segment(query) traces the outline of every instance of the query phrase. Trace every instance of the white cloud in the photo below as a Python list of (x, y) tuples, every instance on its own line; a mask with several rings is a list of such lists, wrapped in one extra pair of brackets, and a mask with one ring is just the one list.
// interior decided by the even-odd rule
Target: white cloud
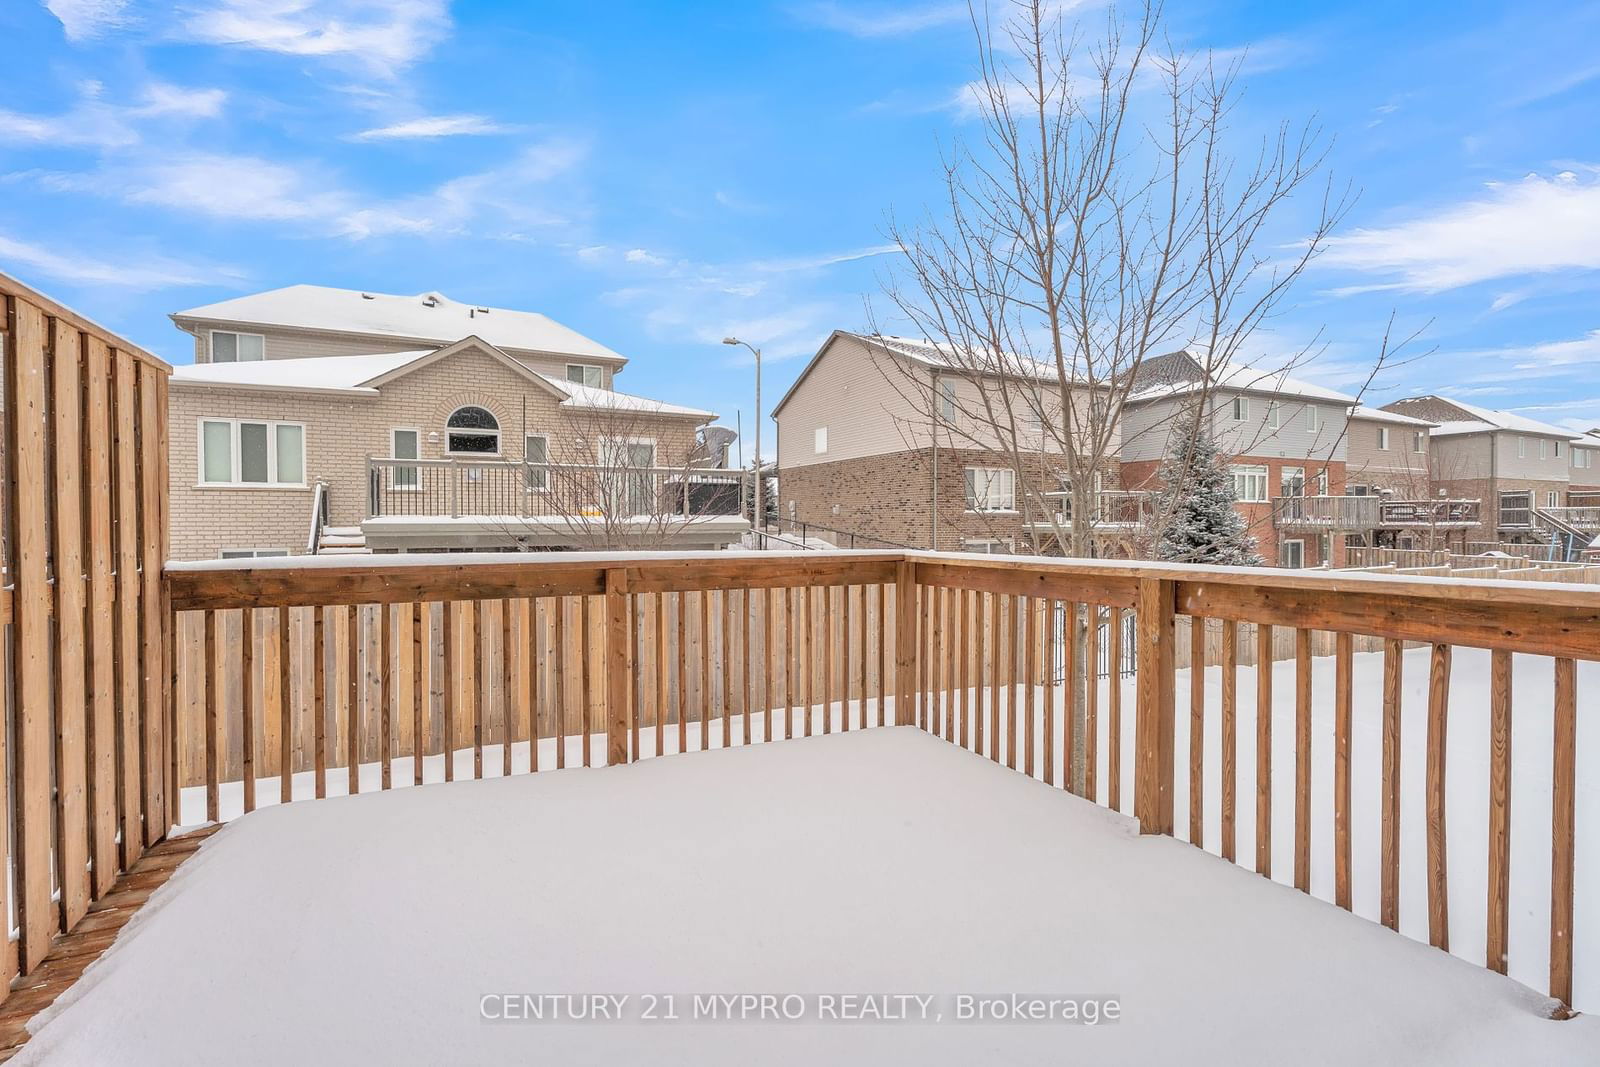
[(446, 37), (451, 27), (447, 0), (214, 0), (208, 5), (188, 8), (182, 20), (182, 32), (204, 43), (235, 45), (290, 55), (352, 59), (378, 73), (396, 73), (418, 60)]
[(430, 139), (453, 136), (497, 134), (511, 132), (511, 128), (479, 115), (460, 114), (454, 115), (426, 116), (360, 132), (352, 139), (365, 141)]
[(166, 207), (188, 213), (230, 220), (289, 221), (326, 218), (339, 213), (346, 201), (344, 194), (330, 190), (328, 184), (291, 166), (256, 157), (199, 153), (163, 159), (131, 173), (119, 168), (114, 173), (96, 177), (93, 182), (103, 189), (109, 181), (112, 189), (121, 188), (123, 198), (132, 203)]
[(624, 255), (624, 259), (627, 263), (657, 267), (667, 266), (670, 262), (668, 259), (642, 248), (634, 248), (627, 251)]
[(237, 272), (227, 268), (196, 270), (196, 264), (159, 257), (130, 261), (111, 255), (96, 254), (76, 256), (0, 234), (0, 260), (25, 266), (43, 275), (70, 283), (112, 286), (137, 291), (143, 291), (182, 286), (216, 284), (218, 274), (237, 276)]
[(847, 251), (806, 256), (760, 260), (749, 265), (751, 269), (765, 272), (780, 273), (820, 270), (829, 266), (895, 253), (901, 250), (897, 244), (888, 243)]
[(193, 89), (156, 82), (146, 84), (140, 91), (138, 103), (125, 105), (105, 103), (102, 98), (103, 88), (99, 82), (89, 81), (79, 86), (81, 100), (71, 110), (57, 115), (40, 116), (0, 110), (0, 140), (51, 145), (61, 147), (122, 148), (140, 141), (139, 124), (144, 120), (212, 118), (220, 115), (228, 93), (219, 89)]
[(1335, 290), (1339, 294), (1386, 289), (1432, 293), (1496, 279), (1560, 271), (1600, 269), (1600, 182), (1592, 170), (1587, 176), (1565, 171), (1550, 177), (1532, 174), (1514, 183), (1489, 183), (1485, 195), (1389, 226), (1359, 230), (1330, 239), (1319, 264), (1375, 274), (1385, 281)]
[(128, 0), (43, 0), (43, 6), (53, 14), (62, 24), (66, 37), (73, 41), (89, 40), (127, 24), (129, 20), (127, 12)]
[(929, 29), (965, 22), (968, 17), (968, 7), (962, 3), (944, 3), (914, 7), (894, 8), (879, 6), (864, 11), (859, 5), (848, 5), (825, 0), (791, 8), (791, 13), (800, 20), (819, 27), (862, 38), (903, 36)]
[(141, 92), (142, 103), (128, 110), (129, 115), (141, 117), (176, 116), (198, 118), (216, 117), (220, 114), (228, 94), (222, 89), (190, 89), (163, 83), (149, 83)]

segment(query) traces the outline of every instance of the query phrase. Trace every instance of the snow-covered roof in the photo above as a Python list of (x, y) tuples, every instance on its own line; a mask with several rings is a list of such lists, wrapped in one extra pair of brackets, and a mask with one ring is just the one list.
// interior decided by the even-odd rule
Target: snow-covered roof
[(1574, 439), (1578, 437), (1573, 431), (1518, 415), (1508, 411), (1478, 407), (1455, 399), (1440, 397), (1449, 404), (1468, 413), (1471, 419), (1443, 421), (1431, 434), (1435, 437), (1440, 437), (1503, 430), (1535, 435)]
[[(436, 350), (189, 365), (175, 368), (170, 381), (176, 385), (297, 390), (377, 396), (384, 379), (420, 361), (449, 354)], [(618, 392), (588, 387), (536, 372), (503, 353), (497, 353), (565, 398), (559, 402), (565, 408), (715, 419), (716, 413)]]
[(1384, 422), (1389, 423), (1424, 428), (1436, 426), (1433, 422), (1382, 409), (1363, 406), (1357, 406), (1350, 413), (1350, 418)]
[(301, 284), (227, 300), (174, 313), (173, 318), (224, 321), (449, 344), (473, 334), (503, 348), (552, 353), (622, 363), (626, 357), (540, 313), (459, 303), (435, 292), (412, 295), (394, 295)]
[(987, 352), (970, 356), (953, 354), (949, 345), (945, 343), (887, 335), (848, 334), (862, 341), (878, 345), (914, 361), (930, 367), (970, 371), (980, 369), (996, 373), (1005, 372), (1026, 377), (1055, 378), (1055, 369), (1046, 363), (1015, 353), (1004, 353), (1001, 358)]
[[(1244, 392), (1296, 397), (1309, 400), (1321, 400), (1348, 405), (1356, 403), (1354, 397), (1278, 372), (1247, 366), (1224, 367), (1213, 376), (1212, 390)], [(1156, 384), (1129, 394), (1128, 403), (1138, 403), (1186, 395), (1199, 391), (1204, 386), (1201, 381), (1179, 380)]]

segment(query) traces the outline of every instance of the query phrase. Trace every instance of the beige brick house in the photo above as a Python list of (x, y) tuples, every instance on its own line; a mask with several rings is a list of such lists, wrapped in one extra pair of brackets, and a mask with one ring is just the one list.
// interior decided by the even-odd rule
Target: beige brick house
[(178, 559), (287, 554), (338, 549), (421, 550), (605, 547), (721, 547), (749, 528), (739, 514), (736, 474), (705, 465), (700, 434), (715, 414), (616, 392), (611, 385), (625, 358), (541, 315), (455, 303), (436, 293), (410, 297), (296, 286), (177, 313), (172, 320), (196, 339), (196, 364), (175, 370), (170, 389), (172, 553)]
[(1575, 508), (1570, 498), (1574, 469), (1574, 446), (1583, 447), (1574, 432), (1505, 411), (1483, 408), (1435, 394), (1399, 399), (1383, 409), (1435, 422), (1430, 434), (1432, 483), (1436, 491), (1451, 497), (1483, 500), (1481, 519), (1470, 532), (1472, 542), (1553, 545), (1558, 558), (1569, 554), (1577, 539), (1591, 539), (1600, 528), (1592, 509)]

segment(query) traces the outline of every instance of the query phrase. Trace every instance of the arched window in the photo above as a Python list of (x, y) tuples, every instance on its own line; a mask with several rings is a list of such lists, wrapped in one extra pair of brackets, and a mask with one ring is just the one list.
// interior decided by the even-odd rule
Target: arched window
[(469, 405), (458, 409), (450, 415), (447, 421), (447, 453), (496, 454), (500, 453), (500, 435), (498, 422), (492, 413), (482, 407)]

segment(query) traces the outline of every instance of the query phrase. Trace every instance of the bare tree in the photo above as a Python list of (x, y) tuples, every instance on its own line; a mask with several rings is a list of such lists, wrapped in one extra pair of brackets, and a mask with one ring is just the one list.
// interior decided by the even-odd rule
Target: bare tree
[[(1148, 384), (1146, 361), (1173, 348), (1186, 347), (1203, 367), (1202, 392), (1225, 370), (1251, 364), (1251, 335), (1279, 308), (1347, 207), (1329, 182), (1312, 188), (1327, 151), (1316, 125), (1283, 123), (1243, 154), (1231, 150), (1228, 126), (1239, 96), (1240, 62), (1183, 54), (1164, 36), (1160, 3), (1149, 0), (1129, 17), (1114, 9), (1094, 34), (1066, 24), (1045, 0), (1010, 0), (997, 27), (988, 8), (972, 8), (980, 77), (968, 88), (980, 134), (945, 157), (941, 217), (908, 227), (891, 220), (890, 233), (902, 252), (897, 276), (886, 285), (889, 302), (940, 352), (943, 372), (917, 377), (904, 391), (922, 400), (930, 435), (969, 433), (1010, 458), (1023, 511), (1069, 555), (1089, 555), (1095, 550), (1096, 478), (1114, 469), (1125, 438), (1121, 413), (1130, 394)], [(1298, 246), (1286, 253), (1270, 225), (1282, 205), (1305, 191), (1316, 201)], [(1075, 694), (1073, 783), (1083, 785), (1084, 693)], [(1275, 357), (1279, 373), (1313, 354), (1309, 347)], [(1053, 504), (1056, 479), (1071, 506)], [(948, 418), (953, 393), (963, 418)]]

